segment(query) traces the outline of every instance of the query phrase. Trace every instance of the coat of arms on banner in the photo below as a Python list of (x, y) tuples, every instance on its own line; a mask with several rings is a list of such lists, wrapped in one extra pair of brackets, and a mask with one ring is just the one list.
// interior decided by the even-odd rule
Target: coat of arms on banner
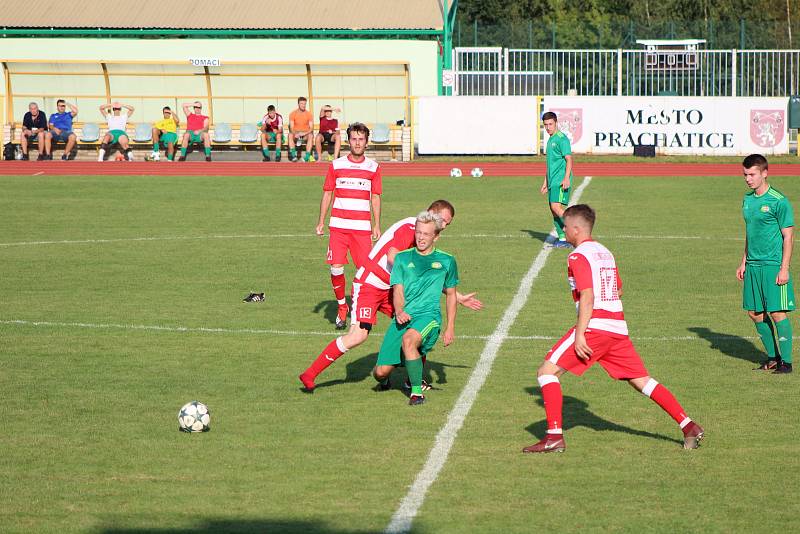
[(761, 147), (774, 147), (781, 143), (783, 139), (785, 131), (785, 110), (750, 110), (750, 132), (751, 140), (757, 145)]
[(556, 114), (559, 128), (568, 138), (571, 144), (575, 144), (580, 140), (582, 135), (583, 113), (583, 108), (558, 108), (549, 110)]

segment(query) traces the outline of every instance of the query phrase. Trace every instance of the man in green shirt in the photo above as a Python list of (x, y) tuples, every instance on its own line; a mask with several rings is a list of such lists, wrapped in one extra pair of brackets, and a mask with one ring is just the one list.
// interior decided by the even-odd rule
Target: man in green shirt
[(789, 271), (793, 242), (793, 210), (787, 198), (768, 184), (768, 162), (761, 154), (751, 154), (743, 160), (744, 179), (751, 191), (744, 196), (742, 208), (746, 229), (746, 238), (743, 258), (736, 272), (737, 279), (744, 282), (743, 293), (743, 307), (753, 321), (766, 350), (768, 358), (758, 369), (782, 374), (792, 372), (792, 328), (787, 313), (795, 309), (792, 279)]
[(571, 146), (568, 138), (559, 128), (556, 114), (552, 112), (547, 112), (542, 115), (543, 125), (549, 137), (546, 147), (546, 164), (547, 168), (546, 175), (540, 190), (541, 194), (547, 194), (549, 205), (558, 239), (555, 246), (561, 248), (568, 248), (571, 246), (565, 241), (563, 213), (569, 203), (572, 175), (572, 159)]
[(454, 257), (433, 247), (445, 225), (440, 215), (430, 211), (423, 211), (417, 217), (415, 228), (415, 247), (398, 253), (395, 257), (390, 278), (395, 316), (395, 320), (389, 327), (382, 343), (373, 375), (380, 382), (386, 381), (404, 357), (411, 386), (410, 405), (422, 404), (425, 400), (422, 389), (423, 362), (421, 358), (431, 350), (439, 336), (441, 320), (440, 298), (443, 291), (446, 296), (447, 323), (443, 339), (446, 347), (453, 342), (457, 302), (456, 286), (459, 282), (457, 264)]

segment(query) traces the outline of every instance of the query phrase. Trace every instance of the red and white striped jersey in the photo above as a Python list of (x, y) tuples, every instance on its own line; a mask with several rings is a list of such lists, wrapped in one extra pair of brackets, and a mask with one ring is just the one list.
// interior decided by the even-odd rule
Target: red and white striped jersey
[(595, 241), (589, 240), (582, 243), (568, 255), (568, 278), (573, 298), (577, 306), (582, 289), (593, 288), (594, 297), (593, 312), (587, 328), (600, 330), (622, 335), (628, 335), (628, 331), (619, 294), (622, 284), (613, 254), (606, 247)]
[(378, 289), (389, 290), (390, 272), (387, 255), (390, 249), (394, 248), (400, 251), (408, 249), (415, 245), (415, 217), (409, 217), (396, 222), (383, 233), (381, 237), (373, 246), (368, 256), (367, 262), (356, 271), (354, 282), (370, 285)]
[(329, 228), (341, 231), (360, 232), (371, 232), (371, 194), (382, 194), (382, 182), (380, 165), (375, 161), (366, 157), (360, 162), (353, 162), (348, 155), (334, 160), (329, 167), (323, 187), (323, 191), (333, 191), (333, 202), (329, 224)]

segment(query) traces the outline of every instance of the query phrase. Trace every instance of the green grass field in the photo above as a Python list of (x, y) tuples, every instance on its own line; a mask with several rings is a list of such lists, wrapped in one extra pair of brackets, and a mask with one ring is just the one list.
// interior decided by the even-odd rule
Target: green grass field
[[(438, 245), (458, 258), (463, 291), (477, 291), (486, 306), (481, 313), (459, 309), (456, 343), (431, 353), (429, 376), (436, 388), (423, 406), (410, 408), (400, 388), (377, 394), (370, 373), (387, 321), (384, 317), (366, 344), (342, 357), (320, 377), (314, 395), (302, 394), (296, 377), (334, 336), (335, 305), (324, 260), (326, 241), (314, 235), (322, 178), (176, 178), (154, 177), (0, 177), (4, 194), (0, 202), (0, 389), (4, 411), (0, 442), (0, 532), (223, 532), (370, 533), (383, 531), (414, 480), (485, 347), (552, 225), (534, 179), (385, 178), (383, 227), (419, 211), (435, 198), (451, 199), (458, 211)], [(417, 533), (574, 531), (603, 532), (788, 532), (798, 513), (798, 377), (762, 374), (751, 370), (763, 357), (753, 326), (740, 309), (741, 289), (734, 275), (743, 247), (740, 205), (745, 187), (740, 177), (640, 179), (594, 178), (581, 197), (599, 211), (595, 235), (616, 254), (625, 284), (624, 299), (630, 331), (653, 376), (670, 388), (708, 434), (699, 451), (682, 451), (676, 424), (652, 402), (594, 367), (583, 378), (563, 378), (567, 451), (563, 455), (525, 456), (519, 450), (542, 436), (546, 425), (534, 373), (548, 348), (575, 320), (565, 278), (565, 250), (553, 250), (514, 324), (437, 480), (432, 485), (411, 529)], [(178, 407), (195, 398), (212, 409), (212, 432), (192, 435), (177, 432)], [(772, 182), (800, 207), (800, 182), (778, 177)], [(265, 303), (242, 303), (250, 290), (266, 291)]]

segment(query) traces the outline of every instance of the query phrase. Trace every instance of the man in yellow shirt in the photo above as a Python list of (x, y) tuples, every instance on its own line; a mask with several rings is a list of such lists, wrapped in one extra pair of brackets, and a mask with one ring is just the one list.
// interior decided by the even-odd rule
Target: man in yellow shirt
[(298, 160), (296, 147), (305, 144), (305, 150), (304, 161), (314, 161), (312, 154), (312, 150), (314, 138), (313, 134), (314, 120), (313, 114), (306, 109), (308, 100), (304, 97), (298, 97), (298, 108), (290, 113), (289, 118), (289, 130), (288, 139), (290, 160), (294, 162)]
[(169, 106), (163, 107), (163, 119), (154, 123), (152, 131), (153, 145), (152, 159), (158, 159), (161, 145), (165, 148), (168, 161), (174, 161), (175, 153), (175, 148), (178, 140), (177, 131), (179, 124), (179, 120), (176, 114), (173, 114)]

